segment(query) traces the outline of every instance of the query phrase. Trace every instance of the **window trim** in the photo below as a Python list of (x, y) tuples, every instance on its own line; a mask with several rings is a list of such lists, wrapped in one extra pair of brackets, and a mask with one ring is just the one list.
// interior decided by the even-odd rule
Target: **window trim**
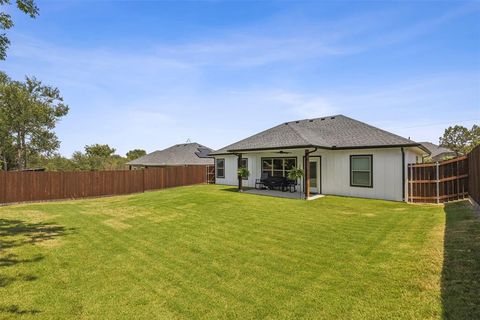
[[(298, 157), (296, 156), (284, 156), (282, 157), (261, 157), (260, 169), (261, 175), (264, 171), (263, 166), (263, 161), (266, 160), (271, 159), (272, 161), (272, 168), (270, 171), (270, 175), (273, 176), (273, 172), (276, 171), (281, 171), (273, 169), (273, 159), (295, 159), (295, 168), (298, 168)], [(282, 166), (283, 166), (282, 171), (282, 175), (283, 177), (287, 177), (288, 176), (284, 175), (287, 171), (286, 169), (285, 171), (285, 161), (283, 161)]]
[[(225, 177), (225, 158), (216, 158), (215, 165), (215, 172), (216, 178), (224, 179)], [(218, 170), (219, 168), (223, 169), (223, 176), (219, 176), (218, 174)], [(218, 162), (219, 160), (223, 160), (223, 167), (220, 167), (218, 166)]]
[[(353, 154), (355, 155), (350, 155), (350, 187), (370, 188), (373, 188), (373, 154)], [(370, 159), (370, 184), (368, 185), (361, 185), (353, 184), (353, 171), (352, 160), (356, 157), (369, 157)], [(366, 172), (368, 171), (360, 170), (355, 170), (358, 171), (362, 172)]]
[[(246, 161), (246, 165), (245, 167), (248, 171), (248, 158), (241, 158), (241, 161), (245, 160)], [(248, 180), (248, 177), (243, 177), (242, 180)]]

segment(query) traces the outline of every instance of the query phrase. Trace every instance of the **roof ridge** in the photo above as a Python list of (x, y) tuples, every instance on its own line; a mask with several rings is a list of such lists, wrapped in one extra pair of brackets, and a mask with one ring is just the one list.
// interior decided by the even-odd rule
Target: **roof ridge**
[(374, 129), (377, 130), (382, 131), (382, 132), (396, 137), (399, 138), (410, 141), (412, 143), (419, 143), (415, 141), (401, 136), (391, 132), (385, 130), (374, 126), (359, 120), (354, 119), (347, 116), (342, 115), (343, 117), (353, 121), (357, 122)]
[(329, 115), (313, 118), (307, 118), (295, 120), (291, 121), (283, 122), (283, 124), (296, 123), (302, 121), (316, 120), (323, 119), (339, 117), (341, 117), (339, 116), (346, 117), (342, 114), (336, 114), (334, 115)]

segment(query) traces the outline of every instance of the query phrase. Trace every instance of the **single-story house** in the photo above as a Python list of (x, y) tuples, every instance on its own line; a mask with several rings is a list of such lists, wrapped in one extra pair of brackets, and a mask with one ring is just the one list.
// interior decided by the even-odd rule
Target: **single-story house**
[(131, 161), (127, 163), (130, 169), (146, 168), (153, 167), (180, 166), (193, 165), (214, 165), (214, 159), (209, 155), (213, 150), (207, 147), (197, 143), (185, 143), (183, 144), (177, 144), (163, 150), (158, 150)]
[(216, 184), (233, 185), (240, 184), (237, 174), (238, 166), (246, 167), (250, 173), (248, 179), (241, 181), (244, 186), (255, 187), (255, 182), (263, 176), (287, 176), (292, 167), (303, 169), (307, 178), (298, 181), (307, 199), (313, 194), (324, 194), (405, 201), (408, 190), (407, 175), (408, 163), (416, 163), (416, 158), (429, 155), (429, 151), (421, 144), (342, 115), (336, 115), (320, 118), (286, 122), (210, 153), (215, 158)]
[(435, 162), (440, 161), (446, 159), (444, 158), (454, 157), (457, 155), (454, 151), (444, 147), (434, 144), (430, 142), (420, 142), (427, 150), (429, 150), (430, 154), (429, 158), (430, 158)]

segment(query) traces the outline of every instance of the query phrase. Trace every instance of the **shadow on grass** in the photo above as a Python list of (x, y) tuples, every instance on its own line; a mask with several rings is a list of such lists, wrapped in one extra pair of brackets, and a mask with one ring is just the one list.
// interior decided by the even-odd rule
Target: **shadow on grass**
[[(26, 281), (28, 282), (37, 280), (37, 276), (30, 274), (14, 273), (16, 276), (8, 276), (1, 271), (19, 264), (37, 263), (45, 259), (44, 255), (39, 254), (28, 257), (21, 257), (22, 252), (21, 247), (28, 245), (35, 245), (47, 241), (52, 240), (65, 235), (73, 229), (67, 229), (62, 226), (56, 225), (52, 223), (30, 223), (20, 220), (0, 219), (0, 290), (16, 281)], [(0, 314), (20, 315), (40, 313), (40, 310), (30, 309), (23, 309), (17, 304), (2, 306), (0, 304)]]
[(35, 314), (40, 313), (40, 311), (35, 309), (23, 309), (21, 308), (17, 305), (11, 305), (7, 306), (0, 306), (0, 314), (3, 313), (7, 313), (13, 315), (24, 315), (28, 314), (32, 315)]
[(480, 319), (480, 219), (479, 214), (474, 212), (468, 201), (445, 204), (446, 222), (444, 240), (444, 260), (442, 274), (442, 289), (443, 319)]
[[(229, 188), (231, 187), (228, 188), (220, 189), (220, 191), (224, 191), (229, 192), (239, 193), (238, 187), (233, 187)], [(255, 188), (249, 187), (243, 187), (243, 191), (246, 191), (254, 189)]]

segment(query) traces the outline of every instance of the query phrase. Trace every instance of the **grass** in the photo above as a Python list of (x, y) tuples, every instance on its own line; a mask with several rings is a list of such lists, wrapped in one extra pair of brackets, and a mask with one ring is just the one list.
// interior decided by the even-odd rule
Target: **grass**
[(221, 318), (400, 319), (479, 318), (480, 221), (464, 202), (447, 206), (423, 206), (383, 201), (337, 197), (327, 197), (313, 201), (290, 200), (235, 193), (222, 186), (193, 186), (119, 197), (10, 206), (0, 208), (0, 318), (41, 319), (84, 319)]

